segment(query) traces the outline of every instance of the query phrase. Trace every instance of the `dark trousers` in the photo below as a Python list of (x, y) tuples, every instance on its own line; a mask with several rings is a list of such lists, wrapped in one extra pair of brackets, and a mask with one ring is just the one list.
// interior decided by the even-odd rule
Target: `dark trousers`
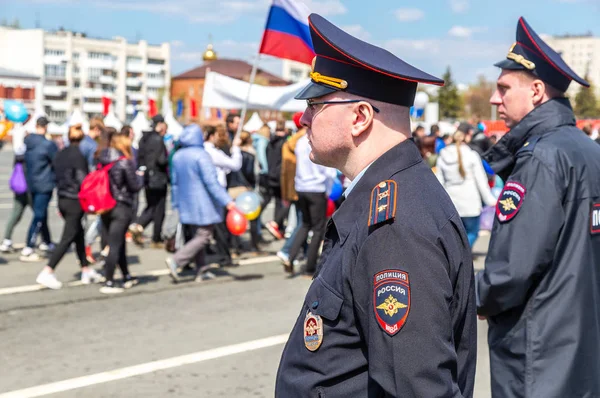
[(105, 275), (107, 282), (113, 282), (116, 265), (118, 263), (124, 278), (129, 275), (126, 253), (126, 249), (125, 234), (132, 219), (132, 207), (119, 202), (116, 207), (108, 213), (102, 215), (102, 222), (103, 232), (107, 238), (107, 242), (109, 247), (109, 253), (105, 260)]
[(138, 219), (138, 224), (145, 228), (152, 222), (154, 223), (153, 227), (152, 242), (158, 242), (162, 241), (161, 237), (161, 233), (165, 215), (165, 210), (167, 193), (167, 189), (155, 189), (145, 188), (145, 192), (147, 204), (146, 207)]
[(52, 192), (48, 193), (32, 193), (32, 206), (34, 214), (28, 233), (27, 240), (27, 246), (31, 248), (35, 247), (38, 234), (42, 235), (43, 242), (47, 244), (51, 244), (51, 238), (47, 223), (48, 207), (52, 196)]
[(267, 188), (261, 188), (261, 194), (263, 197), (263, 201), (261, 204), (263, 211), (272, 199), (275, 199), (275, 207), (274, 220), (277, 224), (280, 230), (282, 230), (284, 226), (284, 220), (288, 217), (289, 207), (285, 205), (281, 197), (281, 186), (275, 187), (272, 186)]
[[(230, 238), (231, 234), (227, 228), (226, 223), (222, 222), (214, 225), (213, 236), (215, 240), (216, 247), (216, 253), (219, 257), (221, 263), (228, 264), (232, 263), (230, 248), (229, 250)], [(227, 209), (224, 209), (225, 218), (227, 213)]]
[(319, 248), (325, 232), (327, 200), (325, 193), (298, 192), (298, 201), (296, 204), (302, 213), (302, 224), (295, 237), (289, 252), (289, 258), (290, 262), (294, 261), (306, 241), (309, 231), (313, 230), (313, 235), (310, 243), (308, 247), (307, 258), (306, 272), (313, 273), (315, 272)]
[(75, 243), (76, 251), (81, 267), (88, 267), (88, 262), (85, 253), (85, 247), (84, 230), (81, 221), (84, 213), (77, 199), (59, 198), (58, 203), (60, 211), (64, 219), (64, 225), (61, 239), (50, 259), (48, 266), (54, 269), (61, 260), (69, 248), (72, 243)]
[(209, 241), (213, 231), (212, 225), (202, 226), (187, 224), (183, 224), (183, 232), (186, 244), (178, 250), (174, 255), (174, 259), (177, 265), (182, 266), (187, 266), (191, 261), (195, 261), (197, 272), (205, 265), (205, 248)]

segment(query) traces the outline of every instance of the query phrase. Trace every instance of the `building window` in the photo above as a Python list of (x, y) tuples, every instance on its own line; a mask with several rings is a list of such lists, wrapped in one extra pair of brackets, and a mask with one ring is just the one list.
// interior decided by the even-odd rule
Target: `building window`
[(88, 68), (88, 80), (91, 81), (99, 81), (99, 78), (102, 74), (102, 70), (99, 68)]
[(45, 50), (45, 55), (52, 56), (62, 56), (66, 53), (65, 52), (64, 50), (46, 49)]
[(160, 59), (153, 59), (149, 58), (148, 60), (148, 64), (153, 65), (164, 65), (165, 61)]
[(148, 73), (147, 76), (147, 78), (152, 79), (160, 79), (162, 78), (162, 74), (150, 73)]
[(79, 60), (80, 56), (80, 53), (73, 53), (73, 60)]
[(131, 56), (127, 56), (127, 63), (140, 63), (142, 62), (142, 58), (140, 57)]
[(31, 88), (23, 88), (22, 91), (22, 95), (23, 99), (28, 100), (34, 100), (33, 91)]
[(74, 106), (78, 106), (80, 102), (80, 99), (78, 98), (74, 98), (73, 103)]
[(57, 122), (58, 121), (63, 121), (66, 119), (67, 115), (66, 116), (66, 111), (59, 111), (53, 110), (48, 107), (46, 107), (45, 112), (48, 116), (50, 120)]
[(152, 94), (157, 95), (158, 93), (158, 88), (148, 88), (147, 91), (148, 94)]
[(62, 65), (45, 65), (45, 76), (48, 77), (54, 77), (65, 78), (66, 76), (66, 69), (64, 64), (60, 64)]
[(73, 74), (77, 76), (78, 76), (80, 72), (80, 68), (76, 66), (74, 66), (73, 69)]
[(88, 58), (91, 59), (96, 59), (111, 60), (112, 58), (111, 54), (110, 53), (90, 52), (88, 54)]
[(80, 88), (80, 81), (75, 81), (74, 84), (74, 88)]

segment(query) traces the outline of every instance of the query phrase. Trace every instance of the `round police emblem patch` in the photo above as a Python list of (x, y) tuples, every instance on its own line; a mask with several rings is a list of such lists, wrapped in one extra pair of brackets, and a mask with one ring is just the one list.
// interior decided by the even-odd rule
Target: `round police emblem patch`
[(515, 217), (522, 205), (526, 190), (522, 184), (513, 181), (509, 181), (505, 185), (498, 199), (496, 206), (496, 213), (497, 217), (500, 222), (506, 222)]
[(374, 278), (374, 293), (373, 302), (375, 315), (378, 323), (385, 332), (392, 336), (399, 332), (404, 325), (408, 316), (410, 309), (410, 286), (407, 272), (396, 270), (386, 270), (376, 274)]
[(310, 351), (315, 351), (319, 348), (322, 343), (323, 339), (323, 325), (322, 318), (318, 315), (314, 315), (309, 311), (306, 316), (304, 323), (304, 340), (306, 348)]

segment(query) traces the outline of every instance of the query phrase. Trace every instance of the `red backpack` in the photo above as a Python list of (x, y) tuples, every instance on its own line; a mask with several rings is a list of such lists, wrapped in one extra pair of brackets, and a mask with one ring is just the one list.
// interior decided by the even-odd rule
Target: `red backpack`
[(109, 170), (119, 161), (125, 157), (121, 157), (116, 161), (111, 163), (92, 172), (85, 177), (81, 185), (80, 190), (78, 195), (81, 206), (85, 213), (98, 214), (102, 214), (111, 211), (116, 205), (116, 201), (113, 197), (110, 188)]

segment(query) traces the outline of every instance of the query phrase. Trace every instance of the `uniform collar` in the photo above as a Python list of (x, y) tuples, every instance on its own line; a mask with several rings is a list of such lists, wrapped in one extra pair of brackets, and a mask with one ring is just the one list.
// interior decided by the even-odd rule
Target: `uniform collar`
[(373, 163), (372, 161), (371, 163), (364, 168), (351, 182), (349, 186), (348, 186), (343, 194), (346, 199), (359, 181)]
[(381, 182), (390, 179), (396, 174), (423, 161), (420, 153), (413, 141), (409, 139), (393, 147), (381, 156), (371, 164), (353, 188), (352, 192), (333, 215), (332, 219), (340, 238), (340, 242), (343, 243), (354, 226), (358, 223), (362, 223), (366, 226), (368, 223), (367, 211), (369, 206), (372, 189)]
[(557, 98), (546, 102), (533, 110), (528, 114), (516, 125), (507, 133), (484, 155), (484, 159), (489, 163), (493, 170), (497, 173), (505, 180), (511, 173), (515, 163), (515, 155), (529, 138), (539, 135), (541, 136), (561, 126), (568, 125), (575, 125), (575, 118), (569, 100), (565, 98)]

